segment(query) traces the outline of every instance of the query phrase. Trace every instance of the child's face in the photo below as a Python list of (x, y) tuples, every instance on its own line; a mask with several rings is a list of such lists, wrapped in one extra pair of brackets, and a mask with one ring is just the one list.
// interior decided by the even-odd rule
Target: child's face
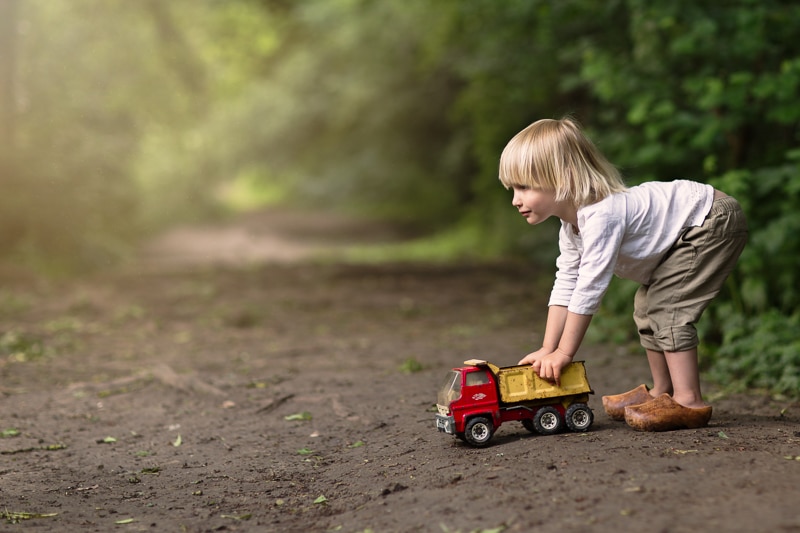
[(551, 216), (559, 216), (560, 212), (560, 203), (555, 201), (555, 191), (546, 191), (529, 187), (524, 185), (515, 185), (512, 188), (514, 194), (512, 204), (527, 221), (531, 225), (539, 224)]

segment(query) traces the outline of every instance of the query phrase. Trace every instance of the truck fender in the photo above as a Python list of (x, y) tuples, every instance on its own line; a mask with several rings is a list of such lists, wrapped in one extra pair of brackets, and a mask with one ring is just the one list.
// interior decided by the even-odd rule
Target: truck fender
[(489, 418), (492, 422), (495, 428), (498, 428), (502, 422), (499, 411), (495, 411), (475, 410), (477, 411), (470, 412), (464, 415), (459, 426), (462, 431), (470, 419), (477, 417), (484, 417)]

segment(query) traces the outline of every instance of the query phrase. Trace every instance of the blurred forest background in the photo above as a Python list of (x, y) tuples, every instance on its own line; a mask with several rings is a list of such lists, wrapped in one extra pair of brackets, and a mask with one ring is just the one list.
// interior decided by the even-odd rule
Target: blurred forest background
[[(739, 198), (750, 220), (751, 240), (721, 302), (703, 319), (707, 374), (718, 381), (796, 396), (800, 387), (800, 263), (800, 3), (787, 0), (143, 0), (0, 0), (0, 260), (52, 275), (103, 268), (120, 260), (142, 239), (173, 224), (210, 220), (238, 210), (274, 205), (341, 211), (367, 219), (396, 222), (427, 236), (407, 251), (419, 258), (459, 260), (516, 256), (553, 268), (556, 231), (533, 231), (519, 220), (497, 178), (498, 155), (509, 138), (533, 120), (573, 114), (630, 182), (687, 178), (710, 183)], [(632, 286), (616, 280), (601, 314), (607, 341), (630, 342)]]

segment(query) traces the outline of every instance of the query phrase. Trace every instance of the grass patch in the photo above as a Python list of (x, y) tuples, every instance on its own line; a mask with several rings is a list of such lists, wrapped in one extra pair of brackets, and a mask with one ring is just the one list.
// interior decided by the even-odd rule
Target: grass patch
[(414, 358), (410, 357), (403, 362), (399, 367), (401, 372), (408, 374), (416, 373), (421, 371), (425, 368), (421, 363)]
[(22, 362), (26, 362), (38, 359), (46, 355), (46, 351), (43, 342), (39, 339), (13, 330), (0, 334), (0, 356), (7, 356), (11, 361)]
[(483, 234), (483, 230), (475, 226), (465, 225), (460, 225), (444, 232), (403, 242), (352, 246), (343, 254), (346, 261), (357, 263), (422, 262), (446, 263), (458, 260), (485, 260), (496, 259), (499, 255), (499, 251), (487, 245)]

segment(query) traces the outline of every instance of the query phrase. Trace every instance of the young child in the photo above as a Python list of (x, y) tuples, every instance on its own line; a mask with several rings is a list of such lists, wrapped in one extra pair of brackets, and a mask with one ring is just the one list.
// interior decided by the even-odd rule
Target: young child
[(614, 274), (641, 283), (634, 300), (634, 317), (654, 381), (650, 390), (644, 384), (626, 393), (603, 397), (604, 408), (611, 419), (624, 420), (635, 430), (660, 431), (707, 426), (713, 409), (702, 400), (698, 366), (698, 338), (694, 325), (711, 300), (716, 296), (735, 265), (747, 239), (747, 225), (738, 201), (708, 185), (691, 181), (653, 182), (626, 188), (617, 169), (598, 151), (574, 120), (567, 118), (560, 120), (539, 120), (521, 131), (506, 146), (500, 159), (499, 178), (505, 187), (514, 191), (512, 204), (532, 226), (556, 215), (561, 221), (556, 279), (552, 290), (542, 347), (522, 359), (518, 364), (531, 364), (542, 378), (558, 382), (562, 369), (572, 360)]

